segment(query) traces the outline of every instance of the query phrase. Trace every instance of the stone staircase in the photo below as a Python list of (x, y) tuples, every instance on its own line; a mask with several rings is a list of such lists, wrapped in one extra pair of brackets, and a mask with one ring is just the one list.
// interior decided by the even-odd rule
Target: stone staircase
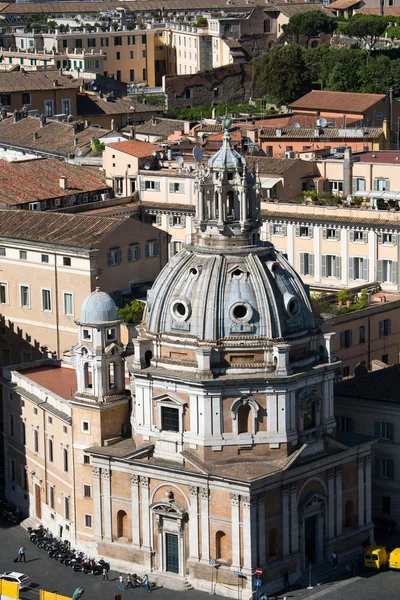
[[(317, 565), (313, 565), (312, 571), (312, 575), (311, 584), (314, 587), (319, 584), (327, 583), (328, 582), (343, 577), (343, 565), (338, 565), (334, 569), (331, 561)], [(306, 568), (299, 579), (296, 583), (296, 587), (305, 588), (309, 585), (309, 572)]]
[(34, 529), (38, 529), (41, 522), (38, 518), (34, 517), (28, 517), (19, 524), (25, 529), (28, 530), (29, 526), (30, 527)]
[(155, 588), (162, 587), (181, 591), (185, 591), (193, 589), (193, 586), (189, 583), (187, 579), (177, 575), (170, 573), (154, 571), (149, 577), (150, 581), (155, 584)]

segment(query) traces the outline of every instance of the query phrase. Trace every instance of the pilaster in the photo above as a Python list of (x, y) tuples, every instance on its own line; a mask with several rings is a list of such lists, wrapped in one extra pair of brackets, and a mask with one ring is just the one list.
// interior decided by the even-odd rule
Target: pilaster
[(290, 522), (291, 530), (291, 553), (296, 554), (299, 550), (299, 539), (298, 516), (297, 493), (297, 488), (296, 484), (292, 484), (290, 487), (291, 504), (290, 508), (291, 512), (291, 524)]
[(199, 556), (198, 514), (198, 487), (190, 487), (190, 496), (189, 519), (189, 553), (190, 559), (194, 559), (198, 560)]
[(363, 528), (364, 524), (365, 514), (364, 515), (365, 509), (364, 510), (365, 505), (364, 500), (365, 496), (364, 481), (364, 461), (365, 463), (364, 457), (358, 459), (357, 463), (358, 469), (358, 526)]
[(289, 506), (289, 486), (282, 487), (282, 533), (283, 555), (284, 558), (289, 555)]
[(150, 522), (149, 499), (149, 477), (140, 477), (141, 492), (141, 496), (142, 530), (142, 547), (150, 548)]
[(201, 556), (202, 560), (208, 562), (210, 558), (209, 535), (209, 491), (207, 487), (202, 487), (204, 488), (200, 488), (201, 504), (201, 529), (202, 533), (201, 538)]
[(237, 569), (241, 567), (240, 552), (240, 533), (239, 510), (239, 494), (230, 494), (231, 502), (231, 509), (232, 547), (232, 568)]
[(100, 477), (100, 467), (92, 467), (93, 489), (93, 495), (94, 517), (94, 539), (100, 541), (102, 537), (102, 528), (101, 505), (101, 500)]
[(370, 455), (365, 458), (365, 505), (366, 525), (370, 525), (372, 518), (372, 509), (371, 505), (372, 499), (372, 492), (371, 469), (371, 463), (372, 459)]
[(131, 485), (131, 491), (132, 513), (132, 543), (138, 546), (140, 545), (140, 529), (139, 524), (140, 524), (139, 501), (139, 477), (136, 475), (131, 475), (130, 479)]
[(335, 537), (335, 508), (334, 485), (334, 481), (335, 473), (334, 469), (330, 469), (327, 474), (328, 476), (328, 539), (330, 540)]
[(336, 485), (336, 536), (339, 537), (342, 533), (342, 471), (341, 467), (335, 467)]
[(266, 564), (266, 555), (265, 520), (265, 494), (259, 494), (258, 497), (258, 548), (259, 564), (260, 566)]
[(243, 508), (243, 568), (251, 570), (255, 566), (257, 555), (257, 524), (255, 512), (256, 508), (256, 496), (242, 496)]
[(108, 469), (102, 469), (103, 485), (103, 510), (104, 536), (104, 540), (108, 542), (112, 542), (112, 526), (111, 503), (111, 471)]

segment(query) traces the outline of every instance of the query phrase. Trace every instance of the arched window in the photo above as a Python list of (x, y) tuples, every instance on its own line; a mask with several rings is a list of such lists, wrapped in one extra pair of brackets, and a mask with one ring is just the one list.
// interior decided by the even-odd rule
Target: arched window
[(318, 46), (318, 42), (317, 40), (313, 40), (311, 43), (311, 48), (316, 48)]
[(234, 217), (234, 193), (231, 189), (227, 194), (227, 215), (230, 217)]
[(217, 531), (215, 538), (215, 553), (216, 559), (227, 562), (228, 559), (227, 554), (227, 538), (226, 534), (222, 531)]
[(269, 19), (265, 19), (264, 22), (264, 33), (270, 33), (271, 29), (271, 21)]
[(304, 406), (304, 430), (316, 427), (316, 401), (314, 400), (309, 400)]
[(116, 387), (115, 376), (115, 366), (114, 362), (112, 362), (109, 364), (108, 373), (108, 377), (109, 389), (111, 390), (115, 388)]
[(276, 528), (270, 530), (268, 538), (269, 550), (269, 556), (272, 557), (278, 556), (278, 533)]
[(219, 197), (218, 192), (215, 192), (214, 201), (214, 215), (211, 215), (211, 218), (218, 218), (219, 214)]
[(351, 499), (346, 502), (345, 507), (345, 528), (349, 528), (353, 527), (354, 515), (354, 509), (353, 502)]
[(150, 367), (150, 364), (153, 357), (152, 351), (148, 350), (149, 351), (146, 351), (144, 356), (145, 362), (146, 367)]
[(128, 517), (125, 511), (121, 510), (117, 512), (117, 535), (118, 539), (123, 537), (128, 538)]
[(245, 404), (240, 406), (237, 413), (238, 425), (238, 434), (249, 433), (252, 431), (251, 424), (251, 408), (249, 404)]
[(90, 371), (89, 370), (89, 363), (86, 362), (84, 365), (83, 371), (84, 375), (84, 388), (87, 389), (91, 389), (92, 387), (92, 375)]

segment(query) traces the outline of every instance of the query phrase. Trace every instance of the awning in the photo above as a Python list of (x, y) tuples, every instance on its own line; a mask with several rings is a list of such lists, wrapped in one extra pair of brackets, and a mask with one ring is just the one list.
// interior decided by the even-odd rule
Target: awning
[(378, 199), (380, 198), (386, 200), (395, 200), (400, 201), (400, 192), (396, 192), (374, 191), (369, 191), (358, 191), (353, 195), (357, 197)]
[(261, 184), (261, 188), (266, 189), (271, 189), (278, 183), (284, 179), (280, 178), (260, 178)]

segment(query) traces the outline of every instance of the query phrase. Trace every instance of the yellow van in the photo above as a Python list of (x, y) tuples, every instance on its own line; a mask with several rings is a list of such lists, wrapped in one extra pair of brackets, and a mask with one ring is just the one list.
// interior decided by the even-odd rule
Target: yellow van
[(391, 569), (395, 569), (400, 570), (400, 548), (395, 548), (390, 554), (389, 566)]
[(368, 568), (381, 569), (388, 564), (389, 558), (386, 547), (382, 546), (372, 546), (365, 552), (364, 557), (364, 566)]

